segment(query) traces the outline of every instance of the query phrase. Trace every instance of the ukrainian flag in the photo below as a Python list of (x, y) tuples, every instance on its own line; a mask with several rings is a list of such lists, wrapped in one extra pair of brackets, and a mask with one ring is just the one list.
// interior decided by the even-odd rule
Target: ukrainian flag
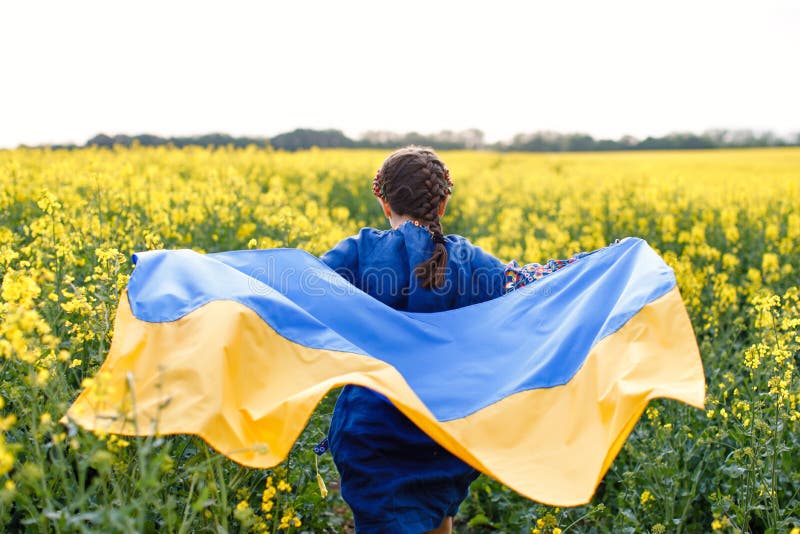
[(195, 434), (237, 462), (262, 469), (282, 462), (322, 397), (334, 387), (355, 383), (379, 392), (436, 441), (469, 464), (529, 498), (558, 506), (586, 504), (651, 398), (665, 397), (703, 408), (705, 380), (695, 338), (671, 268), (641, 239), (628, 239), (588, 255), (537, 282), (487, 302), (439, 313), (413, 313), (394, 310), (355, 288), (311, 254), (295, 249), (238, 251), (203, 255), (187, 250), (145, 252), (134, 255), (135, 269), (119, 304), (111, 350), (95, 381), (77, 398), (65, 417), (86, 428), (124, 434)]

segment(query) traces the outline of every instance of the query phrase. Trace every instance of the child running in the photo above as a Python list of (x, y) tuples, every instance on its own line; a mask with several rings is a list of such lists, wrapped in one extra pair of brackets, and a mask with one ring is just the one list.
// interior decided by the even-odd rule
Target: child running
[[(497, 297), (567, 263), (520, 266), (514, 262), (507, 265), (459, 235), (444, 235), (441, 220), (454, 186), (447, 167), (431, 148), (412, 146), (395, 151), (386, 158), (373, 180), (373, 189), (391, 226), (390, 230), (363, 228), (358, 235), (344, 239), (320, 259), (355, 286), (392, 308), (413, 312), (436, 312), (467, 306)], [(341, 392), (332, 417), (328, 440), (341, 480), (341, 494), (352, 509), (358, 534), (393, 534), (448, 533), (452, 531), (453, 518), (478, 472), (440, 446), (419, 429), (383, 396), (361, 386), (347, 385)], [(442, 387), (447, 388), (447, 376), (441, 376)]]

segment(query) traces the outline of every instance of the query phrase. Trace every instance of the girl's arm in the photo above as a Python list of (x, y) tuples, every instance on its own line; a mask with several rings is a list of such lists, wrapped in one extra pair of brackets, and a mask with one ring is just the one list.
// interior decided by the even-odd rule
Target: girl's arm
[(346, 238), (340, 242), (333, 248), (320, 257), (321, 260), (349, 282), (355, 285), (359, 261), (359, 246), (358, 244), (360, 235)]

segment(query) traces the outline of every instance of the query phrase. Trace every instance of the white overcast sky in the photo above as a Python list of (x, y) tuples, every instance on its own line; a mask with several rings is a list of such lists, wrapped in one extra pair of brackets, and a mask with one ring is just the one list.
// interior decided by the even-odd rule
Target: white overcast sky
[(725, 128), (770, 129), (782, 134), (800, 131), (800, 3), (795, 0), (588, 1), (464, 2), (403, 0), (394, 2), (302, 1), (71, 1), (3, 0), (0, 4), (0, 147), (45, 143), (84, 142), (96, 133), (183, 135), (218, 132), (240, 135), (269, 136), (299, 127), (341, 129), (353, 137), (369, 129), (429, 132), (480, 127), (490, 141), (509, 138), (515, 133), (546, 129), (613, 137)]

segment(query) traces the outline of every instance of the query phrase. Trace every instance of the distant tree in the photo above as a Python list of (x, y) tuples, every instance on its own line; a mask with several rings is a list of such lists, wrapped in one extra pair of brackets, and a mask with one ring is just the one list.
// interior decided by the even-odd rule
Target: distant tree
[(231, 146), (242, 148), (251, 145), (262, 147), (268, 146), (269, 141), (265, 138), (239, 137), (233, 137), (227, 134), (217, 133), (212, 133), (196, 136), (174, 137), (166, 138), (150, 134), (142, 134), (134, 136), (122, 135), (109, 136), (100, 134), (90, 139), (84, 146), (94, 146), (111, 147), (115, 145), (131, 146), (134, 141), (143, 146), (162, 146), (170, 143), (179, 148), (190, 146), (214, 147)]
[(596, 141), (594, 150), (603, 151), (624, 150), (622, 149), (630, 148), (621, 141), (616, 141), (609, 139), (601, 139)]
[(90, 139), (86, 142), (86, 146), (96, 146), (109, 148), (113, 147), (114, 141), (110, 136), (103, 134), (98, 134)]
[(422, 146), (431, 145), (432, 139), (417, 132), (412, 131), (405, 134), (401, 139), (401, 145), (420, 145)]
[(596, 142), (591, 136), (584, 134), (574, 134), (566, 136), (564, 145), (566, 150), (571, 151), (588, 151), (596, 149)]
[(692, 134), (687, 134), (678, 137), (678, 143), (682, 148), (693, 149), (701, 149), (716, 148), (717, 146), (708, 136), (700, 136)]
[[(249, 146), (265, 147), (271, 145), (276, 148), (287, 150), (307, 149), (313, 146), (322, 148), (351, 147), (363, 147), (389, 149), (413, 144), (433, 147), (437, 149), (486, 149), (500, 151), (556, 152), (567, 151), (651, 150), (680, 149), (702, 149), (734, 147), (800, 146), (800, 132), (782, 137), (768, 131), (758, 133), (748, 129), (735, 130), (721, 129), (709, 130), (699, 135), (687, 132), (678, 132), (659, 137), (649, 136), (643, 140), (627, 135), (617, 140), (607, 139), (596, 140), (586, 133), (562, 133), (551, 131), (540, 131), (529, 133), (518, 133), (508, 142), (500, 141), (487, 146), (482, 130), (470, 129), (460, 131), (443, 130), (436, 133), (424, 134), (413, 131), (402, 134), (384, 130), (368, 130), (357, 141), (348, 137), (339, 130), (297, 129), (291, 132), (282, 133), (270, 139), (258, 137), (234, 137), (220, 132), (194, 136), (164, 138), (149, 133), (132, 136), (121, 134), (111, 136), (101, 133), (88, 140), (84, 146), (112, 147), (116, 145), (130, 146), (134, 141), (143, 146), (160, 146), (170, 143), (177, 147), (196, 146), (210, 147), (230, 146), (241, 148)], [(54, 149), (78, 148), (74, 145), (52, 145)]]
[(210, 146), (217, 147), (230, 145), (234, 145), (234, 138), (230, 135), (219, 133), (212, 133), (210, 134), (202, 135), (196, 138), (196, 140), (191, 144), (198, 144), (201, 146)]
[(677, 148), (673, 145), (672, 141), (667, 138), (657, 138), (649, 136), (641, 141), (633, 148), (641, 150), (649, 150), (672, 149)]
[(532, 151), (536, 152), (557, 151), (564, 151), (563, 140), (563, 135), (552, 131), (540, 131), (529, 134), (519, 134), (515, 135), (508, 149), (514, 151)]
[(437, 149), (485, 149), (484, 133), (478, 129), (468, 129), (461, 131), (445, 130), (431, 134), (423, 134), (416, 132), (410, 132), (403, 134), (389, 131), (375, 130), (367, 131), (356, 141), (356, 145), (360, 147), (385, 148), (397, 148), (409, 145), (416, 145), (431, 146)]
[(118, 134), (113, 137), (113, 144), (116, 145), (129, 146), (132, 144), (132, 140), (130, 136), (122, 134)]
[(485, 136), (483, 130), (472, 128), (461, 132), (461, 138), (464, 145), (464, 148), (474, 150), (484, 149), (485, 143)]
[(372, 130), (364, 133), (357, 142), (357, 146), (375, 148), (390, 148), (402, 146), (402, 136), (396, 132), (381, 130)]
[(149, 134), (143, 134), (134, 136), (134, 140), (138, 141), (140, 145), (145, 146), (159, 146), (167, 144), (168, 140), (164, 138), (155, 135)]
[(294, 150), (311, 148), (313, 146), (321, 148), (354, 147), (356, 144), (353, 140), (344, 135), (340, 130), (323, 130), (297, 129), (293, 131), (278, 135), (270, 139), (270, 143), (274, 148), (292, 151)]
[(729, 144), (729, 139), (730, 131), (726, 129), (712, 129), (704, 132), (704, 136), (711, 140), (716, 146), (724, 146)]

